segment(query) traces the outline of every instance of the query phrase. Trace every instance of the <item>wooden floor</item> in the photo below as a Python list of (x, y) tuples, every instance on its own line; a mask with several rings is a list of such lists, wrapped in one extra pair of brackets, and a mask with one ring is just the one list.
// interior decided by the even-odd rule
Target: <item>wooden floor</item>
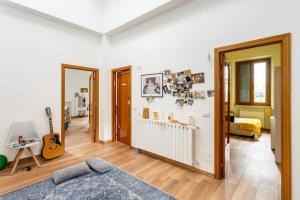
[(227, 178), (221, 181), (202, 174), (192, 172), (165, 162), (142, 154), (138, 155), (134, 150), (125, 145), (120, 143), (98, 144), (88, 142), (88, 136), (85, 132), (86, 129), (77, 127), (79, 131), (66, 134), (67, 149), (65, 154), (61, 157), (57, 159), (49, 161), (41, 161), (43, 167), (39, 168), (33, 167), (32, 171), (26, 171), (22, 166), (14, 176), (9, 176), (9, 171), (5, 170), (0, 173), (0, 194), (6, 193), (38, 181), (49, 178), (54, 170), (63, 168), (65, 167), (93, 157), (100, 157), (135, 176), (156, 187), (175, 196), (179, 199), (205, 200), (210, 199), (216, 200), (229, 199), (261, 199), (265, 200), (278, 199), (278, 171), (274, 162), (273, 157), (269, 148), (269, 135), (263, 135), (259, 142), (247, 141), (236, 139), (232, 139), (231, 144), (232, 151), (230, 152), (231, 160), (227, 162)]
[(84, 117), (86, 118), (73, 118), (69, 128), (65, 131), (65, 145), (66, 151), (68, 151), (72, 149), (77, 148), (80, 146), (91, 144), (91, 141), (89, 137), (88, 132), (89, 124), (88, 117)]
[(271, 141), (269, 133), (263, 133), (257, 142), (247, 138), (235, 137), (231, 138), (230, 145), (226, 152), (226, 178), (222, 184), (224, 184), (227, 191), (226, 194), (227, 199), (235, 199), (233, 200), (244, 199), (248, 200), (257, 199), (274, 200), (280, 199), (281, 177), (280, 170), (276, 164), (275, 161), (274, 155), (271, 149)]

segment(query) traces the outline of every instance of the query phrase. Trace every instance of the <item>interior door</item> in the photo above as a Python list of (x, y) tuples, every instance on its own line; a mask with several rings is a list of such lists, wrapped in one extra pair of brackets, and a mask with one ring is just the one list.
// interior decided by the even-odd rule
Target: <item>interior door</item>
[(89, 78), (89, 131), (88, 129), (89, 135), (91, 140), (94, 141), (95, 133), (95, 121), (96, 123), (95, 116), (96, 118), (95, 112), (96, 108), (95, 110), (95, 73), (93, 72), (91, 76)]
[(121, 142), (130, 146), (131, 146), (131, 94), (130, 75), (129, 71), (125, 71), (121, 72), (118, 72), (117, 75), (117, 141)]

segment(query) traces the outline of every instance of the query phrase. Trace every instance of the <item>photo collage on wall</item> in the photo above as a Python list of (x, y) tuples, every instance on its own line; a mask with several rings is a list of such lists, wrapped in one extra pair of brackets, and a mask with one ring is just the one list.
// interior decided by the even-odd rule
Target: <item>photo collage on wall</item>
[(163, 97), (163, 94), (172, 96), (176, 98), (175, 103), (179, 106), (189, 105), (193, 105), (194, 100), (206, 100), (206, 94), (209, 98), (214, 96), (214, 91), (212, 90), (204, 91), (206, 90), (197, 91), (199, 90), (192, 90), (194, 84), (201, 84), (205, 83), (205, 76), (204, 72), (191, 74), (193, 72), (189, 69), (179, 72), (173, 73), (169, 70), (166, 70), (162, 73), (151, 74), (141, 75), (141, 96), (153, 99), (153, 97)]
[[(182, 72), (173, 73), (169, 70), (165, 70), (164, 73), (164, 84), (163, 88), (164, 94), (169, 94), (176, 98), (176, 99), (175, 103), (180, 106), (187, 105), (193, 105), (194, 101), (194, 99), (201, 99), (203, 96), (203, 91), (202, 93), (198, 91), (192, 91), (193, 85), (193, 84), (204, 83), (205, 83), (205, 78), (204, 73), (200, 73), (192, 74), (191, 70), (189, 68), (188, 70), (180, 71)], [(205, 91), (204, 93), (204, 99), (205, 97)]]

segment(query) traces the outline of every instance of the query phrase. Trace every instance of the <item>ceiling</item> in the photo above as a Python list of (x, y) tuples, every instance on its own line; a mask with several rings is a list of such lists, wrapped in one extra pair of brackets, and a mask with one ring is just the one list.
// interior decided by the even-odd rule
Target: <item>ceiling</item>
[(110, 35), (115, 34), (123, 30), (150, 19), (171, 9), (189, 0), (113, 0), (42, 0), (44, 1), (36, 0), (0, 0), (1, 3), (5, 3), (22, 10), (39, 16), (48, 18), (52, 20), (96, 33), (101, 35), (105, 34)]

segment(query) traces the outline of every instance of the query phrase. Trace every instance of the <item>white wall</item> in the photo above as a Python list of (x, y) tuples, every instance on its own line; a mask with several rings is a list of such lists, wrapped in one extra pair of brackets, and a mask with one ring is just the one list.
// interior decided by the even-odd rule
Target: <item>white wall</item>
[[(203, 71), (208, 75), (207, 82), (202, 88), (213, 88), (213, 63), (208, 62), (203, 59), (209, 52), (212, 56), (214, 48), (222, 46), (288, 32), (292, 32), (293, 36), (292, 41), (292, 123), (293, 195), (294, 199), (300, 199), (300, 174), (298, 170), (300, 166), (300, 137), (297, 124), (299, 120), (300, 105), (296, 102), (300, 101), (299, 79), (300, 69), (300, 60), (299, 56), (300, 52), (300, 29), (297, 22), (300, 17), (299, 8), (299, 2), (295, 0), (283, 1), (275, 0), (255, 1), (237, 0), (215, 0), (211, 1), (193, 0), (172, 11), (117, 35), (111, 38), (111, 66), (133, 65), (133, 131), (136, 130), (135, 118), (143, 106), (148, 105), (152, 110), (173, 111), (184, 114), (191, 112), (197, 116), (197, 122), (201, 129), (196, 138), (197, 150), (196, 160), (200, 162), (200, 168), (213, 173), (214, 151), (214, 139), (213, 118), (214, 108), (212, 99), (202, 102), (198, 102), (191, 108), (179, 109), (175, 107), (173, 98), (155, 99), (154, 104), (147, 104), (145, 99), (140, 98), (140, 79), (138, 75), (149, 72), (154, 73), (169, 68), (174, 71), (188, 67), (195, 71)], [(212, 116), (208, 119), (202, 118), (200, 113), (209, 112)], [(137, 69), (141, 65), (141, 70)]]
[[(92, 72), (79, 70), (70, 69), (66, 69), (65, 72), (65, 100), (66, 102), (70, 102), (72, 103), (71, 112), (71, 116), (78, 116), (78, 113), (76, 113), (76, 104), (75, 99), (76, 101), (75, 94), (76, 93), (80, 93), (80, 89), (83, 88), (89, 88), (89, 77), (91, 76)], [(85, 93), (86, 99), (86, 104), (88, 107), (89, 103), (89, 93)]]
[(59, 18), (78, 25), (101, 33), (104, 28), (104, 1), (102, 0), (42, 0), (44, 1), (36, 0), (9, 0), (10, 1), (22, 5), (52, 16)]
[(152, 1), (146, 0), (105, 0), (105, 12), (104, 16), (105, 20), (105, 28), (104, 32), (106, 32), (122, 25), (136, 18), (137, 18), (153, 9), (158, 7), (168, 2), (173, 1), (171, 0), (150, 0)]
[[(61, 64), (64, 63), (82, 66), (100, 66), (102, 61), (101, 56), (102, 55), (101, 40), (100, 36), (80, 31), (58, 23), (43, 19), (16, 9), (0, 4), (0, 25), (1, 29), (0, 44), (0, 66), (1, 70), (0, 75), (0, 87), (1, 95), (0, 106), (1, 110), (0, 121), (0, 154), (4, 154), (8, 156), (9, 160), (12, 160), (16, 152), (6, 147), (5, 143), (10, 126), (13, 121), (33, 120), (36, 123), (38, 132), (41, 136), (49, 132), (48, 121), (45, 112), (45, 107), (49, 106), (52, 108), (54, 124), (54, 130), (60, 133), (61, 85)], [(39, 148), (35, 148), (35, 153), (39, 154)]]

